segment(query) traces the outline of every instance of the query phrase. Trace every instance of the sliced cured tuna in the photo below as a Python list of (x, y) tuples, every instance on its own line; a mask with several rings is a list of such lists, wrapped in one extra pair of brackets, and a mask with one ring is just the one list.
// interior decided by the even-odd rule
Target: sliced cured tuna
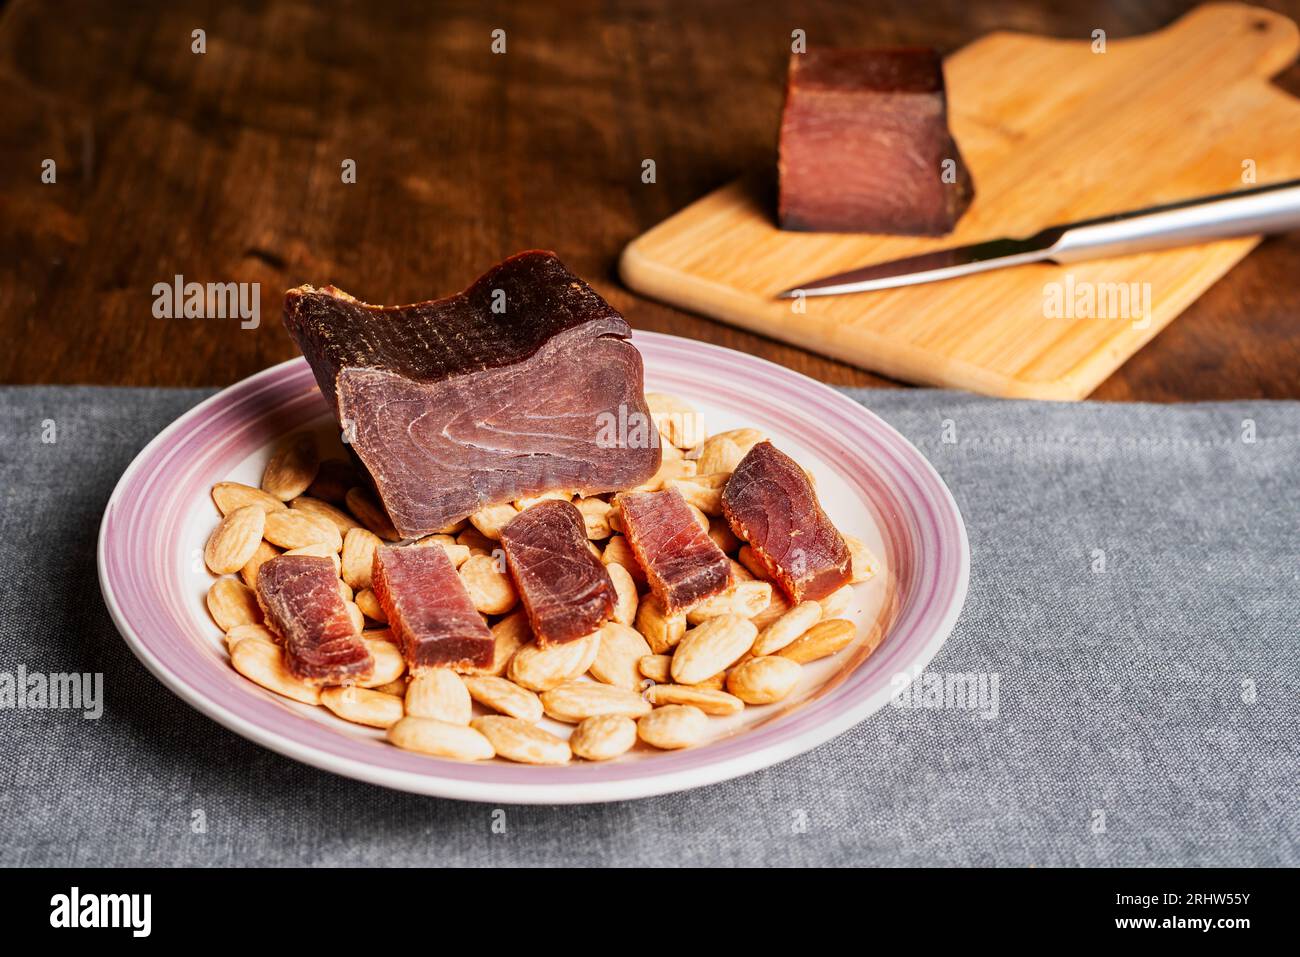
[(794, 603), (823, 598), (851, 580), (851, 557), (847, 544), (822, 509), (807, 475), (794, 460), (765, 441), (754, 446), (742, 459), (722, 490), (722, 510), (733, 532), (749, 544), (761, 565)]
[(544, 646), (574, 641), (595, 631), (612, 616), (616, 599), (613, 582), (603, 563), (589, 548), (584, 519), (576, 507), (567, 501), (547, 500), (534, 505), (512, 519), (502, 530), (501, 541), (509, 568), (538, 643)]
[(427, 546), (382, 546), (375, 549), (372, 568), (372, 587), (385, 612), (391, 630), (410, 669), (414, 672), (433, 667), (492, 667), (494, 639), (484, 619), (476, 610), (465, 586), (445, 550), (438, 543)]
[(328, 558), (302, 555), (281, 555), (264, 562), (259, 568), (256, 580), (257, 597), (269, 627), (282, 641), (288, 668), (296, 677), (313, 684), (345, 684), (368, 677), (373, 672), (374, 660), (357, 631), (339, 588), (339, 580), (333, 561)]
[(285, 297), (284, 323), (312, 367), (320, 389), (336, 413), (348, 443), (366, 470), (397, 531), (407, 538), (432, 533), (481, 508), (556, 489), (593, 494), (636, 486), (658, 471), (660, 451), (643, 392), (643, 367), (624, 318), (548, 252), (530, 251), (505, 259), (460, 294), (411, 306), (370, 306), (332, 287), (292, 289)]
[(942, 62), (935, 51), (924, 47), (880, 50), (822, 49), (791, 56), (779, 148), (779, 216), (784, 229), (919, 235), (939, 235), (951, 231), (972, 200), (974, 191), (969, 172), (949, 131)]
[(660, 491), (641, 493), (624, 493), (617, 496), (627, 540), (645, 573), (653, 593), (658, 597), (669, 614), (688, 608), (702, 600), (723, 591), (730, 584), (731, 572), (729, 559), (697, 522), (693, 513), (678, 489), (671, 488)]

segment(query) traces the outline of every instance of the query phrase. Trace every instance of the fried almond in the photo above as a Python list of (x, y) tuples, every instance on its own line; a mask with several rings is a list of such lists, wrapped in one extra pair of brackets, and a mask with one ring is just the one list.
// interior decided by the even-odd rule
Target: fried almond
[(238, 642), (247, 638), (256, 638), (274, 644), (276, 643), (276, 636), (262, 624), (242, 624), (234, 626), (225, 633), (225, 641), (228, 652), (233, 652), (234, 647)]
[(320, 704), (320, 689), (293, 676), (285, 664), (282, 650), (278, 645), (255, 638), (247, 638), (238, 642), (231, 652), (231, 660), (235, 670), (260, 686), (282, 696), (307, 704)]
[(851, 560), (851, 583), (858, 583), (866, 581), (874, 577), (878, 572), (880, 565), (879, 561), (871, 550), (859, 539), (853, 536), (842, 533), (842, 537), (849, 549)]
[(433, 718), (453, 724), (466, 725), (470, 723), (472, 711), (470, 694), (460, 676), (446, 668), (431, 668), (415, 673), (408, 685), (405, 698), (406, 712), (416, 717)]
[(536, 692), (545, 692), (579, 676), (587, 671), (599, 649), (600, 636), (599, 632), (569, 643), (542, 648), (534, 644), (524, 645), (514, 654), (508, 667), (507, 674), (511, 681)]
[(491, 742), (498, 756), (515, 762), (538, 765), (558, 765), (568, 763), (571, 757), (570, 745), (563, 739), (528, 722), (512, 717), (500, 715), (492, 715), (475, 718), (471, 725)]
[(487, 506), (469, 516), (470, 522), (483, 535), (491, 541), (500, 541), (501, 531), (519, 512), (513, 504), (507, 503), (501, 505)]
[(671, 674), (675, 682), (681, 684), (697, 684), (722, 672), (749, 651), (757, 637), (757, 629), (751, 622), (734, 615), (725, 615), (710, 620), (686, 632), (673, 655)]
[(657, 684), (646, 691), (646, 699), (653, 705), (691, 705), (698, 708), (707, 714), (724, 716), (736, 714), (743, 710), (745, 702), (741, 698), (723, 691), (692, 686), (669, 684)]
[(599, 648), (589, 670), (591, 675), (601, 682), (632, 691), (639, 690), (642, 678), (638, 666), (641, 659), (651, 654), (651, 648), (641, 634), (629, 626), (615, 622), (608, 622), (599, 629)]
[(758, 615), (771, 604), (773, 589), (769, 582), (754, 580), (736, 580), (721, 592), (697, 603), (687, 611), (687, 623), (693, 625), (701, 624), (705, 621), (725, 615), (732, 615), (749, 620)]
[(263, 473), (261, 484), (262, 489), (279, 500), (286, 502), (305, 493), (315, 479), (319, 466), (319, 460), (314, 440), (310, 435), (300, 434), (287, 439), (272, 456)]
[(853, 622), (845, 619), (830, 619), (819, 622), (790, 644), (781, 649), (778, 654), (801, 664), (820, 659), (836, 653), (852, 642), (856, 634), (856, 627)]
[(370, 588), (365, 588), (356, 593), (355, 602), (365, 616), (370, 619), (382, 623), (388, 623), (387, 615), (375, 592)]
[(212, 498), (223, 516), (239, 508), (255, 505), (267, 511), (287, 508), (284, 502), (264, 491), (241, 483), (231, 482), (219, 482), (212, 487)]
[(342, 548), (342, 537), (337, 527), (327, 519), (296, 509), (267, 512), (264, 533), (266, 539), (273, 544), (291, 550), (313, 545), (323, 545), (336, 554)]
[(210, 613), (217, 624), (223, 631), (227, 632), (239, 625), (260, 624), (262, 620), (261, 611), (254, 593), (240, 581), (232, 577), (223, 577), (214, 582), (208, 593), (206, 603)]
[(629, 543), (623, 535), (614, 535), (608, 541), (602, 553), (602, 562), (607, 565), (614, 564), (619, 564), (629, 573), (638, 587), (644, 587), (647, 583), (645, 572), (635, 556)]
[(518, 603), (518, 595), (511, 578), (499, 565), (496, 559), (486, 555), (472, 555), (457, 569), (476, 610), (483, 614), (498, 615), (508, 613)]
[(255, 505), (249, 505), (235, 510), (224, 516), (207, 541), (204, 553), (205, 562), (210, 570), (219, 575), (238, 572), (253, 558), (262, 542), (267, 514), (263, 509)]
[(345, 533), (341, 555), (341, 577), (354, 589), (370, 588), (375, 550), (382, 544), (382, 540), (367, 528), (358, 526), (350, 529)]
[(727, 687), (731, 694), (748, 704), (761, 705), (775, 702), (787, 697), (798, 683), (802, 670), (800, 664), (791, 659), (778, 655), (753, 658), (742, 663), (728, 674)]
[(401, 699), (393, 695), (365, 688), (348, 686), (327, 688), (321, 691), (321, 703), (340, 718), (355, 723), (378, 728), (388, 728), (403, 718), (403, 704)]
[(611, 504), (599, 498), (581, 498), (574, 503), (583, 517), (587, 536), (591, 540), (603, 540), (609, 537), (612, 531), (610, 519), (614, 510)]
[(357, 682), (357, 686), (379, 690), (399, 680), (406, 670), (405, 662), (397, 645), (392, 641), (367, 637), (384, 632), (363, 632), (362, 640), (371, 654), (374, 661), (373, 671), (369, 677)]
[(541, 720), (543, 716), (543, 706), (537, 694), (501, 677), (485, 676), (464, 676), (462, 680), (472, 699), (485, 707), (515, 718), (533, 723)]
[(541, 700), (546, 714), (555, 720), (575, 724), (588, 717), (605, 714), (619, 714), (634, 717), (651, 711), (651, 705), (637, 692), (589, 681), (569, 681), (541, 694)]
[(255, 590), (257, 573), (261, 565), (280, 554), (280, 551), (269, 543), (263, 540), (258, 545), (252, 556), (240, 570), (241, 578), (248, 587)]
[(660, 654), (671, 651), (680, 641), (686, 630), (686, 612), (677, 612), (670, 615), (665, 612), (663, 605), (658, 597), (650, 595), (640, 601), (635, 620), (635, 627), (646, 639), (653, 653)]
[(690, 747), (702, 741), (707, 731), (708, 719), (704, 712), (692, 705), (669, 705), (655, 709), (638, 720), (637, 727), (639, 739), (656, 748), (670, 750)]
[(638, 669), (642, 676), (658, 683), (666, 683), (672, 681), (670, 672), (672, 656), (667, 654), (653, 654), (642, 657), (638, 662)]
[(626, 715), (596, 715), (585, 719), (578, 724), (569, 740), (572, 752), (582, 758), (592, 761), (610, 760), (626, 752), (635, 744), (637, 737), (637, 727), (635, 722)]
[(616, 597), (613, 620), (621, 624), (633, 626), (639, 604), (639, 597), (635, 580), (625, 567), (616, 562), (604, 563), (615, 589)]
[(809, 600), (801, 603), (788, 611), (761, 630), (752, 650), (756, 656), (772, 655), (784, 648), (802, 635), (822, 618), (823, 610), (819, 602)]
[(360, 527), (358, 522), (349, 514), (329, 503), (306, 495), (295, 497), (290, 503), (290, 507), (313, 514), (331, 521), (339, 530), (341, 535), (345, 535), (352, 529)]
[(703, 442), (706, 434), (703, 417), (688, 403), (672, 394), (648, 392), (645, 397), (652, 418), (662, 438), (667, 442), (680, 449), (691, 449)]
[(464, 760), (485, 760), (495, 756), (495, 750), (489, 740), (478, 731), (465, 725), (452, 724), (435, 719), (406, 716), (388, 728), (388, 740), (399, 748), (436, 756)]

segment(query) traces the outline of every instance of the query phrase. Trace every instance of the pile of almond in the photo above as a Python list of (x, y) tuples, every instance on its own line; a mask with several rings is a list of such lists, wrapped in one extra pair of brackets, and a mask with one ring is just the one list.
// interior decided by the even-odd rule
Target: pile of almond
[[(484, 509), (416, 545), (444, 548), (495, 636), (495, 663), (488, 669), (439, 669), (409, 675), (370, 584), (373, 551), (383, 541), (399, 540), (384, 511), (343, 459), (320, 460), (311, 436), (294, 435), (271, 457), (258, 488), (231, 482), (217, 483), (211, 494), (223, 518), (206, 545), (205, 564), (219, 577), (207, 595), (208, 610), (224, 633), (234, 669), (270, 691), (300, 702), (323, 706), (344, 720), (387, 730), (389, 742), (405, 749), (464, 760), (505, 759), (532, 764), (565, 764), (575, 756), (592, 762), (613, 759), (641, 742), (657, 749), (681, 749), (709, 739), (709, 716), (725, 716), (786, 699), (800, 683), (803, 664), (835, 654), (855, 640), (856, 625), (842, 616), (853, 598), (850, 584), (823, 599), (792, 606), (721, 517), (720, 491), (737, 463), (764, 435), (750, 428), (705, 436), (698, 413), (672, 395), (646, 395), (664, 443), (661, 470), (637, 491), (677, 486), (710, 536), (733, 561), (733, 584), (725, 591), (679, 614), (665, 615), (622, 533), (610, 496), (580, 498), (558, 492)], [(571, 499), (584, 517), (590, 546), (606, 565), (619, 595), (613, 620), (583, 639), (544, 650), (535, 644), (498, 544), (501, 529), (514, 515), (545, 497)], [(264, 626), (253, 588), (261, 564), (280, 553), (331, 557), (339, 572), (338, 586), (376, 663), (372, 678), (349, 687), (316, 687), (290, 675), (275, 636)], [(864, 582), (876, 573), (877, 561), (862, 542), (845, 535), (853, 556), (852, 583)], [(567, 740), (538, 725), (544, 717), (574, 727)]]

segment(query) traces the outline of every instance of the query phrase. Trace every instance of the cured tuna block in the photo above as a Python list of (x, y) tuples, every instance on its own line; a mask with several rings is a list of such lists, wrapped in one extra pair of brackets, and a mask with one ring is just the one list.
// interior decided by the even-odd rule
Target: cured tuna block
[(612, 616), (616, 599), (614, 586), (606, 567), (589, 549), (584, 519), (576, 507), (567, 501), (547, 500), (534, 505), (511, 520), (501, 532), (501, 542), (511, 572), (538, 643), (543, 646), (569, 642), (593, 633)]
[(765, 441), (754, 446), (743, 458), (724, 487), (722, 497), (723, 512), (734, 533), (749, 544), (764, 569), (794, 603), (823, 598), (851, 580), (851, 557), (847, 544), (821, 508), (809, 478), (794, 460)]
[(951, 231), (970, 203), (974, 192), (971, 178), (948, 128), (945, 88), (941, 60), (932, 49), (908, 48), (887, 50), (820, 50), (791, 56), (779, 147), (779, 216), (782, 229), (938, 236)]
[(339, 580), (332, 560), (322, 557), (298, 555), (281, 555), (264, 562), (259, 568), (256, 580), (257, 597), (270, 627), (282, 640), (288, 669), (297, 677), (312, 684), (344, 684), (368, 677), (373, 671), (374, 661), (356, 629), (339, 589)]
[(286, 293), (284, 323), (299, 346), (398, 532), (409, 538), (435, 532), (481, 508), (556, 489), (593, 494), (635, 486), (656, 473), (661, 452), (643, 393), (643, 367), (625, 319), (548, 252), (530, 251), (505, 259), (460, 294), (411, 306), (370, 306), (332, 287), (299, 287)]
[(619, 494), (616, 500), (621, 512), (627, 539), (653, 590), (669, 614), (688, 608), (728, 587), (731, 575), (729, 559), (696, 521), (693, 513), (678, 490), (671, 488), (656, 492)]
[(372, 587), (385, 612), (391, 630), (412, 673), (434, 667), (490, 667), (493, 663), (494, 639), (483, 618), (476, 610), (460, 577), (445, 550), (437, 544), (428, 546), (382, 546), (375, 549), (372, 568)]

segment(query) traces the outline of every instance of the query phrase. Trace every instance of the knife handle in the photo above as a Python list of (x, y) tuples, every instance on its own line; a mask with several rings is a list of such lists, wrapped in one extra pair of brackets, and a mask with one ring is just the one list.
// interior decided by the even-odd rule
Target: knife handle
[(1048, 258), (1059, 263), (1069, 263), (1237, 237), (1300, 229), (1300, 179), (1278, 183), (1075, 223), (1057, 229), (1063, 230), (1048, 251)]

